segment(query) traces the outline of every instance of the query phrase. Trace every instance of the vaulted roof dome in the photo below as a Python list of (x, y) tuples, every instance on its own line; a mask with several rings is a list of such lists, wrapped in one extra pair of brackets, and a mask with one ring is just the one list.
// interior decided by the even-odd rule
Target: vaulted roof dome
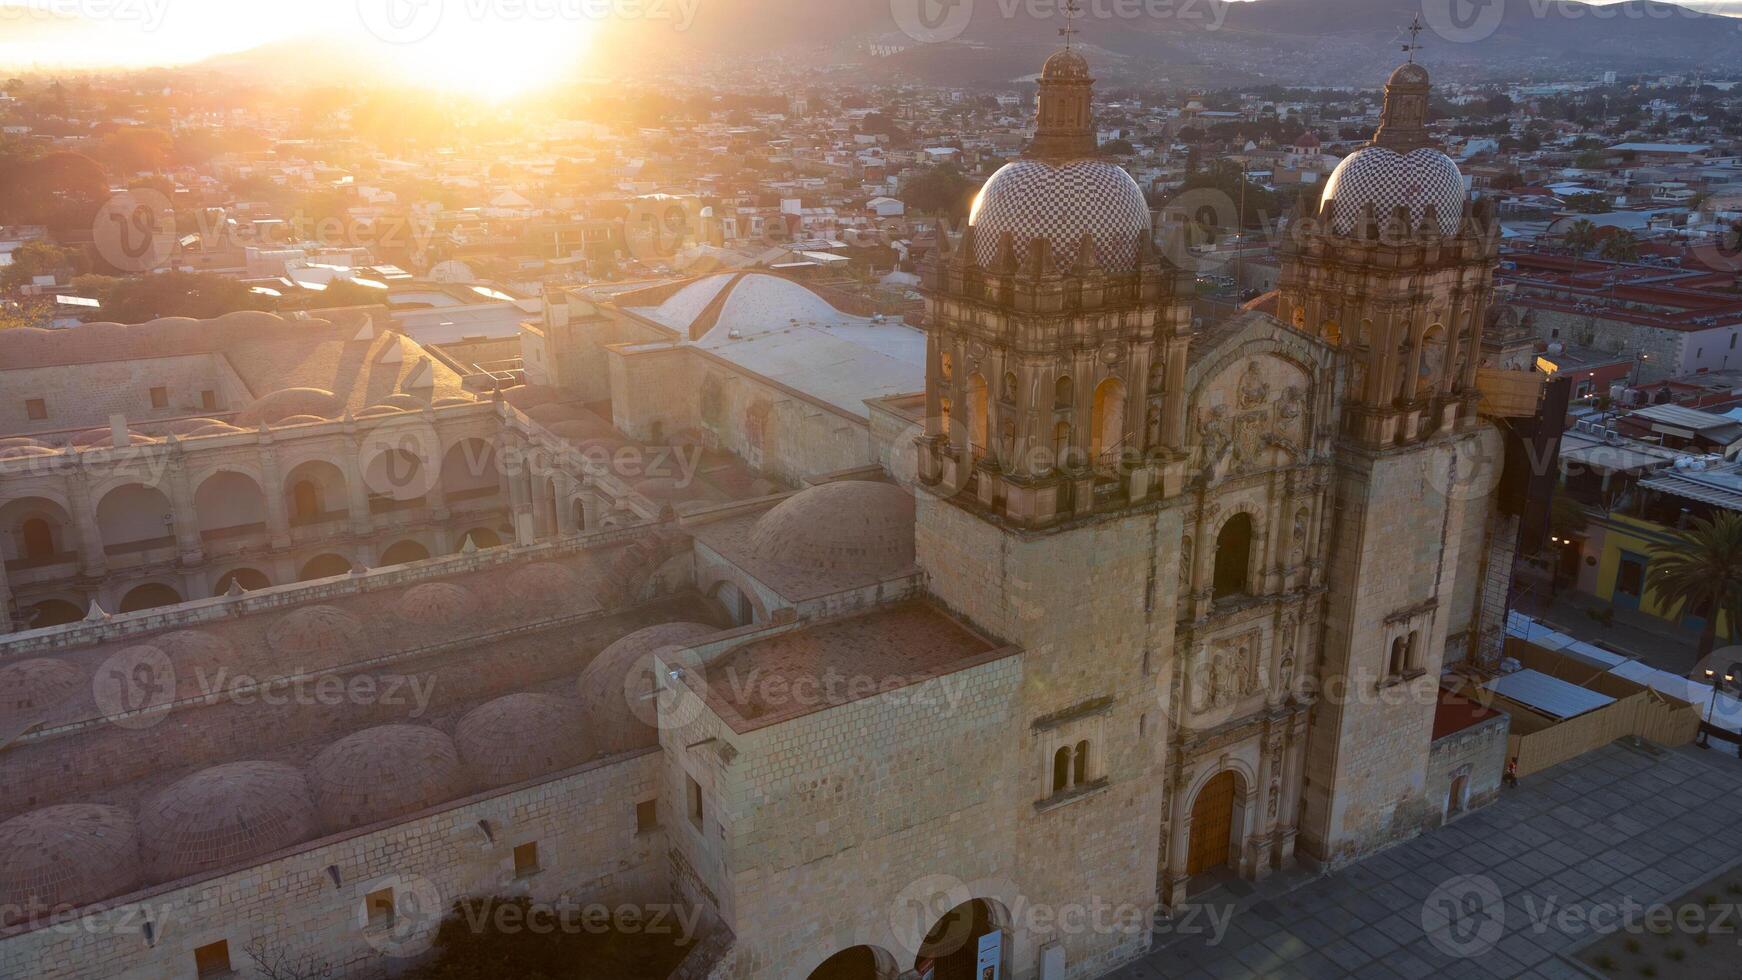
[(1139, 236), (1150, 234), (1150, 216), (1146, 199), (1134, 179), (1119, 166), (1103, 160), (1083, 159), (1061, 162), (1027, 158), (1003, 166), (982, 188), (973, 205), (968, 222), (975, 228), (975, 260), (990, 268), (998, 262), (1002, 234), (1009, 231), (1017, 263), (1027, 262), (1032, 239), (1047, 239), (1055, 264), (1066, 269), (1075, 261), (1084, 235), (1093, 235), (1095, 259), (1109, 273), (1129, 272), (1137, 265)]
[(346, 611), (330, 605), (311, 605), (286, 613), (267, 629), (268, 641), (275, 651), (285, 654), (332, 653), (340, 652), (361, 639), (363, 628), (359, 620)]
[(51, 707), (68, 697), (79, 686), (81, 674), (78, 668), (63, 660), (40, 658), (21, 661), (0, 668), (0, 716), (39, 712)]
[(0, 922), (8, 924), (31, 912), (78, 907), (133, 890), (141, 881), (135, 822), (127, 811), (118, 807), (90, 804), (64, 804), (31, 811), (0, 824)]
[(675, 622), (646, 627), (621, 637), (598, 654), (581, 672), (577, 684), (584, 717), (598, 750), (610, 754), (656, 743), (657, 735), (654, 725), (657, 707), (652, 700), (641, 700), (640, 678), (635, 678), (631, 688), (631, 674), (644, 668), (647, 658), (661, 649), (690, 645), (719, 631), (714, 627), (692, 622)]
[(845, 480), (813, 486), (790, 497), (758, 519), (750, 538), (751, 552), (759, 558), (791, 566), (816, 570), (842, 570), (884, 573), (900, 571), (914, 562), (914, 502), (911, 494), (897, 485), (877, 482)]
[(308, 778), (322, 826), (331, 832), (376, 822), (421, 810), (460, 796), (467, 787), (455, 744), (438, 729), (413, 725), (385, 725), (356, 732), (326, 747), (311, 763)]
[(396, 604), (396, 611), (401, 619), (414, 624), (449, 625), (474, 617), (480, 612), (481, 603), (471, 591), (462, 586), (447, 582), (425, 582), (407, 589)]
[(311, 416), (328, 419), (335, 418), (343, 413), (344, 405), (332, 391), (309, 387), (293, 387), (271, 392), (252, 403), (236, 416), (237, 424), (247, 427), (255, 426), (262, 422), (272, 424), (294, 416)]
[(584, 714), (578, 705), (561, 697), (539, 693), (515, 693), (487, 702), (463, 716), (456, 729), (455, 742), (473, 778), (485, 786), (503, 786), (583, 763), (595, 753), (587, 734)]
[(140, 850), (149, 876), (155, 881), (168, 881), (233, 865), (304, 840), (314, 833), (316, 826), (314, 810), (302, 772), (290, 766), (262, 761), (243, 761), (214, 766), (184, 777), (146, 802), (139, 813)]

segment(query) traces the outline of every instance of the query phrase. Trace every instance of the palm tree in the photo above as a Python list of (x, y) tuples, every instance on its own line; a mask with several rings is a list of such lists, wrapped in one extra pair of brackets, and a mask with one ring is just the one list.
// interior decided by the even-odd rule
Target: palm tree
[(1646, 589), (1666, 612), (1677, 614), (1684, 610), (1703, 611), (1705, 622), (1699, 642), (1698, 654), (1702, 659), (1712, 652), (1716, 642), (1720, 615), (1727, 617), (1732, 630), (1742, 623), (1742, 513), (1722, 511), (1709, 518), (1695, 519), (1689, 528), (1674, 533), (1672, 544), (1653, 550)]
[(1632, 232), (1625, 230), (1620, 230), (1604, 238), (1598, 250), (1601, 257), (1614, 261), (1627, 262), (1636, 260), (1639, 255), (1639, 242)]
[(1579, 218), (1569, 224), (1563, 236), (1566, 243), (1574, 251), (1575, 259), (1583, 257), (1595, 244), (1598, 230), (1594, 222), (1587, 218)]

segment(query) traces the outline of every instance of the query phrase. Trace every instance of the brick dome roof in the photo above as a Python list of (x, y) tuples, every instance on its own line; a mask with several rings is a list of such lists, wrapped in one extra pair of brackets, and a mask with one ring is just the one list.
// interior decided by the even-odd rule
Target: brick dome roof
[(7, 459), (33, 457), (58, 454), (60, 450), (40, 445), (17, 445), (0, 448), (0, 459)]
[(330, 605), (312, 605), (297, 609), (283, 615), (267, 629), (268, 641), (274, 651), (284, 654), (336, 653), (346, 649), (360, 640), (363, 630), (361, 622), (346, 611)]
[(457, 751), (448, 736), (433, 728), (411, 725), (384, 725), (357, 732), (328, 746), (311, 762), (308, 777), (322, 826), (330, 832), (377, 822), (421, 810), (462, 795), (468, 788)]
[(476, 617), (481, 609), (481, 603), (471, 591), (462, 586), (446, 582), (425, 582), (407, 589), (400, 598), (395, 608), (397, 615), (407, 622), (415, 624), (450, 625)]
[(152, 881), (167, 881), (228, 867), (308, 839), (317, 829), (314, 810), (302, 772), (290, 766), (263, 761), (245, 761), (213, 766), (183, 778), (148, 800), (140, 810), (138, 822), (141, 856)]
[(0, 824), (0, 914), (5, 922), (15, 921), (20, 911), (77, 907), (134, 890), (142, 882), (134, 818), (123, 808), (92, 804), (63, 804), (31, 811)]
[(0, 716), (40, 712), (51, 707), (65, 699), (80, 685), (81, 675), (78, 668), (65, 661), (43, 658), (20, 661), (0, 668)]
[(841, 481), (813, 486), (783, 501), (757, 521), (750, 538), (751, 551), (759, 558), (795, 567), (819, 571), (860, 571), (880, 574), (902, 570), (914, 562), (914, 500), (909, 492), (896, 485), (869, 481)]
[(566, 699), (544, 693), (516, 693), (487, 702), (465, 715), (456, 726), (455, 743), (474, 780), (485, 786), (503, 786), (583, 763), (594, 754), (580, 706)]
[(1131, 176), (1115, 164), (1095, 159), (1079, 159), (1063, 162), (1025, 158), (1005, 165), (988, 180), (975, 199), (968, 221), (975, 228), (975, 258), (982, 266), (993, 267), (998, 259), (1002, 234), (1009, 231), (1018, 264), (1026, 261), (1032, 239), (1047, 239), (1056, 266), (1068, 268), (1075, 260), (1085, 234), (1093, 236), (1096, 261), (1109, 273), (1129, 272), (1137, 266), (1139, 236), (1150, 234), (1150, 213), (1142, 191)]
[(506, 594), (514, 597), (523, 603), (535, 605), (554, 605), (575, 598), (582, 586), (581, 578), (571, 569), (555, 562), (538, 562), (518, 568), (508, 576)]
[(236, 424), (251, 428), (262, 422), (272, 424), (294, 416), (312, 416), (325, 419), (337, 418), (343, 414), (346, 406), (332, 391), (309, 387), (292, 387), (269, 393), (254, 402), (237, 415)]
[(642, 671), (653, 654), (665, 648), (690, 645), (719, 631), (716, 627), (692, 622), (675, 622), (646, 627), (621, 637), (598, 654), (581, 672), (577, 685), (584, 717), (599, 751), (610, 754), (655, 744), (658, 734), (652, 723), (656, 709), (655, 702), (638, 700), (643, 691), (642, 678), (637, 677), (631, 690), (631, 675)]

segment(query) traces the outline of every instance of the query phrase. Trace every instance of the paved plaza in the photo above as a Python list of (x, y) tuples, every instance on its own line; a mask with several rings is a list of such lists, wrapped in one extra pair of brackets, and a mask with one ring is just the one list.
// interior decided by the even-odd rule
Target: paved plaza
[[(1561, 957), (1619, 921), (1639, 921), (1642, 907), (1675, 898), (1739, 858), (1735, 828), (1742, 823), (1742, 763), (1729, 748), (1634, 748), (1615, 744), (1521, 781), (1492, 805), (1332, 875), (1281, 877), (1256, 886), (1236, 881), (1200, 896), (1206, 909), (1158, 925), (1154, 952), (1112, 975), (1123, 980), (1228, 977), (1331, 978), (1507, 977), (1560, 978), (1586, 976)], [(1215, 936), (1211, 921), (1226, 923), (1222, 936)]]

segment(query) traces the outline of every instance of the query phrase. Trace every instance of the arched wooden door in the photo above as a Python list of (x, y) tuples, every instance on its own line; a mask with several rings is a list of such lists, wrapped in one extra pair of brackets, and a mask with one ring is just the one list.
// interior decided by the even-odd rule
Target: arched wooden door
[(1193, 804), (1187, 869), (1188, 875), (1196, 875), (1229, 863), (1236, 776), (1232, 770), (1224, 770), (1209, 780), (1199, 792)]

